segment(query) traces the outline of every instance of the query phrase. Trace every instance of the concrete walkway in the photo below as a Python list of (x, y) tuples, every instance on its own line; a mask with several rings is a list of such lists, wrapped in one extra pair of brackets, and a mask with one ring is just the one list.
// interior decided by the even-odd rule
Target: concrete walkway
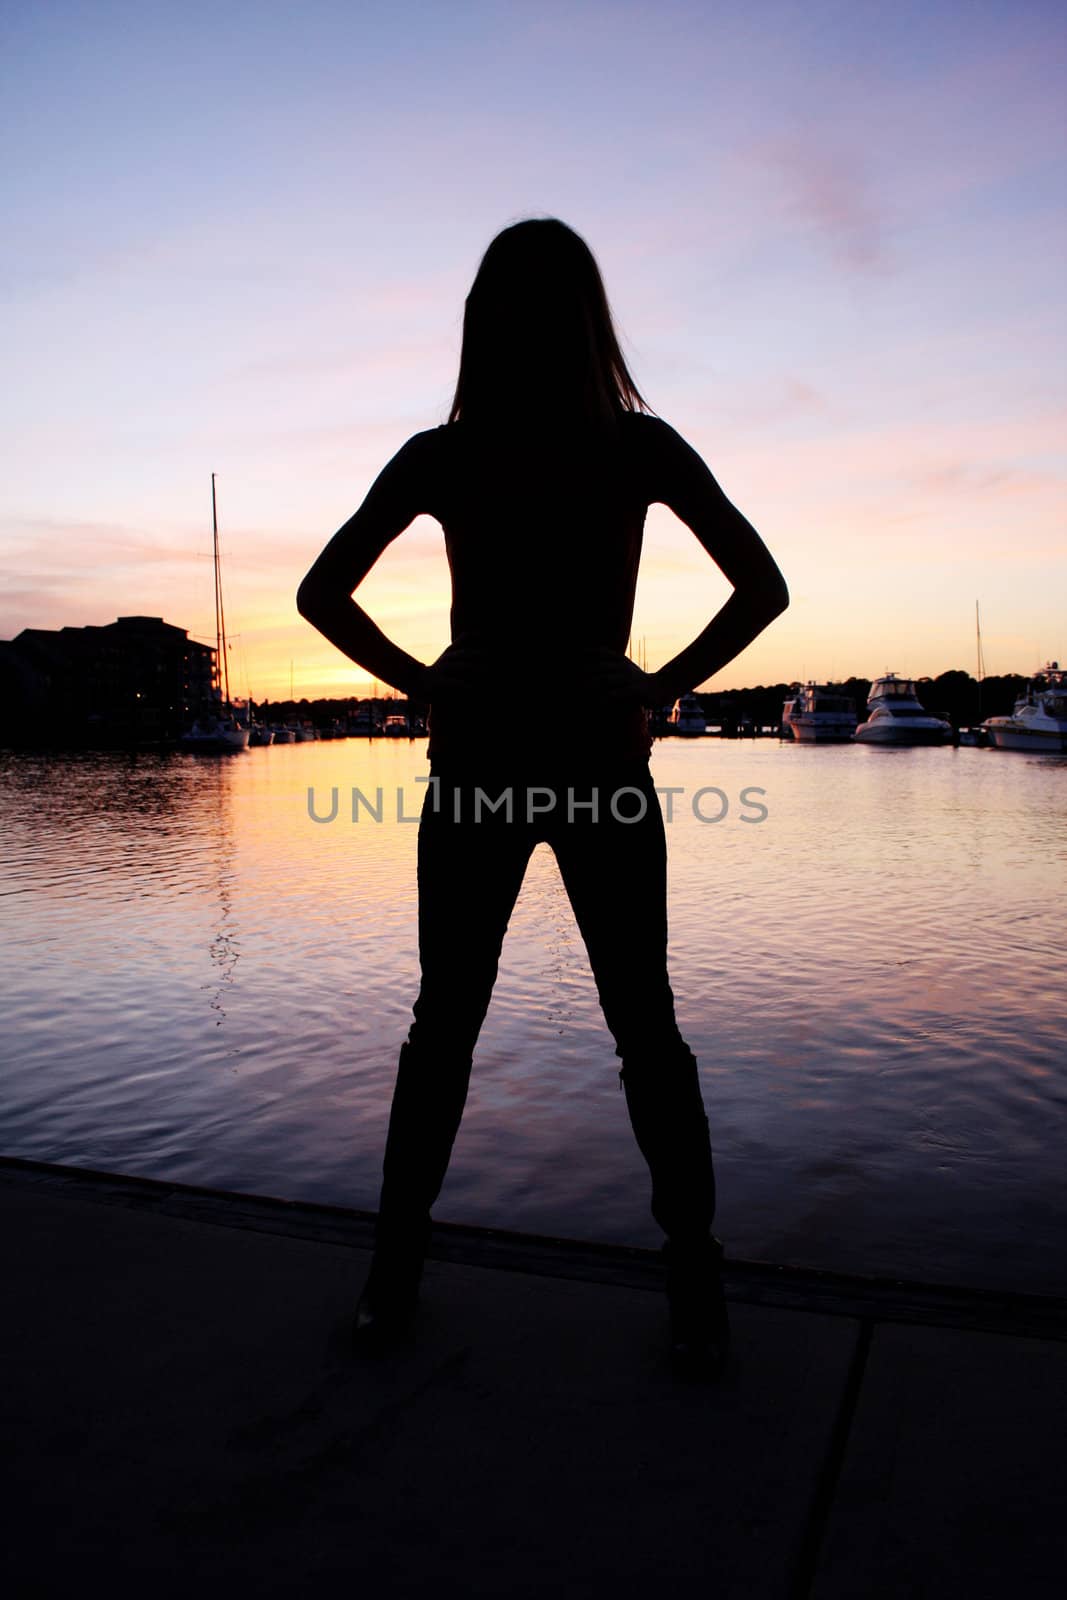
[(1067, 1492), (1067, 1304), (1037, 1297), (1003, 1297), (732, 1264), (728, 1283), (738, 1356), (728, 1377), (706, 1388), (676, 1382), (664, 1362), (665, 1308), (655, 1253), (443, 1226), (436, 1230), (417, 1335), (406, 1350), (373, 1363), (348, 1352), (346, 1329), (370, 1254), (367, 1215), (5, 1160), (0, 1165), (5, 1300), (3, 1329), (8, 1595), (60, 1596), (95, 1588), (157, 1596), (386, 1595), (808, 1597), (825, 1600), (960, 1596), (1024, 1600), (1063, 1594)]

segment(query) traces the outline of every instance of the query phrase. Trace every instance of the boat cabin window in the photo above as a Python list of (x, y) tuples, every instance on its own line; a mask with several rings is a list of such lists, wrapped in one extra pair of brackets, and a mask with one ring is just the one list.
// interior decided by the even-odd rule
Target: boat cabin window
[(889, 698), (916, 698), (916, 692), (914, 683), (907, 680), (878, 680), (874, 687), (873, 693)]

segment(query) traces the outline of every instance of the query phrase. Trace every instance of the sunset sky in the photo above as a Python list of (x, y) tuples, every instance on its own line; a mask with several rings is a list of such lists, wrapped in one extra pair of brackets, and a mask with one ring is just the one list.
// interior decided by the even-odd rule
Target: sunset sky
[[(4, 341), (0, 636), (141, 612), (213, 637), (209, 474), (217, 472), (234, 686), (261, 698), (304, 695), (366, 693), (366, 677), (297, 616), (293, 594), (307, 567), (406, 437), (445, 420), (454, 387), (464, 297), (488, 240), (523, 215), (557, 215), (583, 234), (600, 262), (634, 379), (654, 409), (691, 441), (776, 555), (792, 591), (791, 609), (710, 686), (974, 667), (974, 603), (981, 602), (987, 670), (1027, 672), (1067, 650), (1065, 234), (1066, 12), (1052, 0), (916, 4), (538, 0), (80, 4), (6, 5), (0, 21)], [(653, 667), (687, 643), (730, 591), (688, 530), (661, 506), (650, 511), (634, 627)], [(422, 517), (384, 555), (358, 597), (404, 647), (430, 660), (447, 644), (448, 579), (439, 525)]]

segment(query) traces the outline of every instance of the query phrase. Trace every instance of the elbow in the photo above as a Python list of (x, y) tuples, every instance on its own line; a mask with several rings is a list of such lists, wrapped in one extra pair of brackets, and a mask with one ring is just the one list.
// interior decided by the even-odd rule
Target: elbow
[(776, 572), (751, 587), (748, 591), (748, 606), (752, 614), (758, 621), (761, 628), (766, 627), (787, 609), (790, 601), (788, 588), (780, 572)]
[(768, 616), (768, 621), (772, 621), (786, 610), (791, 602), (788, 588), (782, 575), (778, 573), (776, 579), (769, 587), (767, 596)]
[(296, 604), (299, 614), (307, 621), (320, 628), (324, 622), (336, 618), (346, 607), (351, 598), (351, 587), (347, 588), (334, 569), (321, 561), (315, 563), (303, 578), (296, 592)]
[(306, 620), (313, 623), (317, 614), (320, 601), (320, 595), (316, 585), (312, 581), (309, 573), (302, 581), (296, 593), (296, 606), (299, 614)]

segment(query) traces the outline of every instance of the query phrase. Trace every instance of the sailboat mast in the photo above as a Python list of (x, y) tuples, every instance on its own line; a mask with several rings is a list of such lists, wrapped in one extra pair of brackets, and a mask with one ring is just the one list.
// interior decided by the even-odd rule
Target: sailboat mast
[(225, 689), (225, 703), (228, 711), (231, 705), (223, 600), (222, 599), (216, 494), (216, 474), (212, 472), (213, 549), (214, 555), (217, 637), (217, 647), (221, 657), (222, 679)]
[(977, 651), (978, 693), (978, 703), (979, 721), (981, 718), (982, 684), (985, 674), (985, 669), (982, 645), (980, 625), (979, 603), (976, 598), (976, 629)]
[(218, 537), (215, 490), (215, 472), (211, 476), (213, 528), (213, 561), (216, 631), (216, 682), (221, 691), (222, 673), (221, 623), (218, 548)]

